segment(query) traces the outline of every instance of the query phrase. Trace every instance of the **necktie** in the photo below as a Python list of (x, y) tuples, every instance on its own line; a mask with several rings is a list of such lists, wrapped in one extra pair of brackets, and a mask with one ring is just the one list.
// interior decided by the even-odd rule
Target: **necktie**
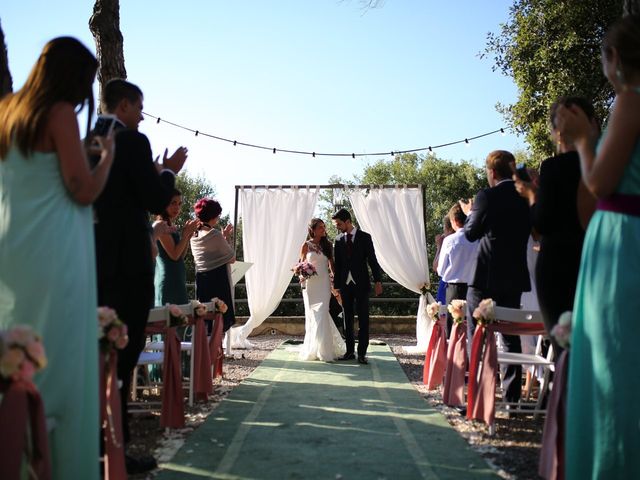
[(353, 244), (352, 237), (353, 236), (351, 233), (347, 233), (347, 244), (346, 242), (347, 248), (347, 255), (350, 256), (351, 256)]

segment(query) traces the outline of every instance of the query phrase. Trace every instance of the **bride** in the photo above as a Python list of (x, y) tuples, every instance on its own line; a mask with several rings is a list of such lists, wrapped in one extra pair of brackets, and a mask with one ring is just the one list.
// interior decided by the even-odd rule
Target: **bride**
[(306, 286), (303, 290), (303, 295), (305, 310), (305, 338), (299, 354), (300, 360), (312, 360), (331, 361), (340, 356), (344, 355), (346, 348), (345, 344), (329, 313), (329, 308), (331, 292), (331, 282), (330, 275), (333, 271), (333, 257), (332, 246), (326, 236), (325, 224), (321, 219), (313, 218), (308, 226), (309, 239), (303, 244), (300, 255), (300, 260), (309, 262), (315, 266), (317, 274), (305, 280)]

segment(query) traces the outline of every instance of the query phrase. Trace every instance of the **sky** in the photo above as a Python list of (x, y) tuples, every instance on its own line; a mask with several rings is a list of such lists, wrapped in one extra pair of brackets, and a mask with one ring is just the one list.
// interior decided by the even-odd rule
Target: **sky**
[[(198, 131), (244, 142), (283, 149), (336, 153), (371, 153), (413, 149), (457, 141), (506, 126), (494, 105), (514, 103), (518, 92), (512, 80), (492, 70), (492, 59), (479, 59), (488, 32), (497, 32), (508, 17), (509, 0), (443, 2), (434, 0), (387, 0), (378, 8), (364, 11), (359, 0), (194, 0), (179, 2), (140, 0), (120, 0), (120, 15), (128, 80), (140, 86), (144, 93), (144, 111)], [(346, 179), (362, 174), (365, 166), (390, 157), (371, 156), (352, 158), (302, 156), (235, 146), (147, 119), (139, 127), (149, 137), (155, 156), (184, 144), (190, 151), (185, 168), (190, 175), (203, 176), (213, 184), (225, 212), (232, 213), (236, 185), (325, 185), (333, 174)], [(87, 25), (94, 5), (92, 0), (4, 1), (0, 9), (0, 20), (5, 36), (15, 91), (21, 87), (44, 44), (55, 36), (72, 35), (95, 52), (95, 43)], [(434, 150), (439, 157), (455, 161), (468, 160), (480, 165), (489, 151), (526, 149), (525, 140), (507, 131), (506, 135), (497, 134), (460, 145)]]

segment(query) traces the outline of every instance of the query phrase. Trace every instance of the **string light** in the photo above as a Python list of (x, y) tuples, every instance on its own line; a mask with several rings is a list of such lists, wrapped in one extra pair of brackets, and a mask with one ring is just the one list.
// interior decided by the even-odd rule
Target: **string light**
[(167, 124), (193, 133), (197, 136), (205, 136), (217, 140), (233, 144), (233, 146), (242, 146), (266, 150), (271, 150), (273, 154), (277, 153), (284, 153), (304, 155), (309, 155), (313, 157), (320, 156), (346, 157), (350, 156), (353, 159), (364, 156), (393, 156), (402, 154), (419, 152), (428, 150), (431, 154), (436, 149), (464, 143), (469, 147), (471, 141), (498, 133), (506, 135), (504, 127), (502, 128), (471, 137), (438, 145), (425, 147), (387, 152), (365, 153), (321, 153), (313, 151), (305, 151), (286, 149), (281, 149), (232, 140), (197, 130), (169, 121), (161, 119), (162, 118), (142, 111), (145, 116), (156, 120), (156, 124), (162, 122)]

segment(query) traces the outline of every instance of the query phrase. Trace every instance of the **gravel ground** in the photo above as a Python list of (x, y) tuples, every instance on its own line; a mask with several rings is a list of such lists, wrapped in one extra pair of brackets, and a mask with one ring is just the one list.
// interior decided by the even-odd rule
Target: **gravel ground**
[[(487, 426), (481, 423), (468, 421), (455, 410), (442, 405), (440, 391), (428, 391), (422, 382), (423, 357), (403, 353), (402, 346), (415, 345), (416, 339), (406, 335), (386, 335), (374, 337), (387, 343), (392, 349), (409, 380), (423, 398), (442, 413), (453, 427), (483, 456), (503, 479), (538, 480), (537, 465), (544, 418), (535, 419), (531, 416), (518, 416), (509, 420), (498, 412), (496, 416), (496, 434), (489, 437)], [(153, 455), (159, 463), (168, 461), (182, 445), (186, 437), (206, 419), (208, 415), (229, 392), (252, 372), (268, 354), (284, 340), (297, 337), (278, 335), (251, 337), (256, 348), (249, 350), (236, 350), (234, 358), (225, 359), (223, 379), (214, 380), (214, 393), (207, 404), (185, 405), (186, 425), (184, 429), (165, 432), (159, 427), (159, 412), (132, 415), (131, 422), (132, 440), (128, 451), (132, 456)], [(145, 475), (129, 476), (133, 480), (152, 479), (156, 476), (152, 473)]]

